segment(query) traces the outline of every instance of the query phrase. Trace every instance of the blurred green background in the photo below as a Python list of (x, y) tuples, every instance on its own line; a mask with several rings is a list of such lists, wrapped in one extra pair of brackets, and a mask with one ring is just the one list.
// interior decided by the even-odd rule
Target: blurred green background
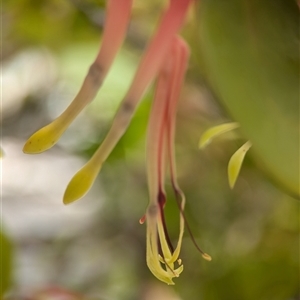
[[(266, 176), (249, 150), (235, 188), (231, 191), (227, 182), (227, 164), (230, 157), (246, 140), (238, 131), (226, 134), (201, 151), (197, 147), (200, 136), (208, 128), (231, 119), (208, 82), (200, 50), (199, 31), (199, 8), (191, 10), (182, 33), (191, 47), (192, 54), (178, 109), (176, 144), (178, 179), (187, 199), (186, 215), (198, 243), (214, 259), (210, 262), (204, 261), (191, 243), (189, 236), (185, 235), (181, 256), (185, 270), (172, 288), (156, 280), (147, 268), (145, 260), (145, 225), (139, 225), (138, 220), (144, 214), (148, 199), (145, 159), (145, 134), (153, 90), (149, 90), (138, 110), (129, 129), (103, 167), (96, 183), (89, 195), (70, 206), (62, 205), (62, 195), (69, 180), (95, 150), (106, 134), (114, 114), (131, 81), (146, 43), (154, 30), (165, 1), (153, 0), (134, 0), (132, 19), (126, 40), (107, 78), (96, 99), (79, 117), (64, 135), (56, 147), (38, 156), (28, 156), (22, 153), (22, 147), (29, 135), (58, 116), (74, 97), (99, 48), (103, 28), (105, 1), (59, 0), (11, 0), (2, 3), (2, 103), (1, 107), (2, 135), (1, 143), (5, 153), (2, 163), (2, 212), (1, 229), (5, 235), (1, 240), (1, 272), (3, 287), (10, 285), (4, 299), (39, 300), (43, 299), (148, 300), (254, 300), (299, 300), (299, 201), (288, 195)], [(166, 214), (171, 236), (176, 240), (178, 229), (178, 210), (168, 185), (169, 196)]]

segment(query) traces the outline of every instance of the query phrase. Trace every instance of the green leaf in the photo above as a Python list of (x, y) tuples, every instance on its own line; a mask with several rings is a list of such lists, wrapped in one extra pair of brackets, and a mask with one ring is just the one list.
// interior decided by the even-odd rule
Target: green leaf
[(255, 157), (262, 169), (266, 171), (282, 186), (291, 193), (299, 197), (299, 62), (299, 9), (295, 0), (250, 0), (213, 0), (201, 0), (199, 7), (199, 37), (201, 41), (201, 52), (204, 57), (206, 74), (212, 87), (231, 115), (241, 126), (241, 130), (247, 139), (251, 140)]

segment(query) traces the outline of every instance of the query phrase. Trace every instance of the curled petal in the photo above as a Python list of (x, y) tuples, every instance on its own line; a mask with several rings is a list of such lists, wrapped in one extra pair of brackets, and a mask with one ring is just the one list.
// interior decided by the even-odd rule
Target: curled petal
[[(163, 258), (159, 255), (158, 248), (158, 239), (162, 244), (164, 235), (161, 236), (160, 233), (164, 230), (162, 230), (162, 225), (160, 221), (160, 217), (158, 211), (158, 206), (149, 205), (147, 212), (147, 254), (146, 258), (147, 264), (151, 272), (160, 280), (170, 285), (174, 285), (173, 278), (178, 277), (183, 270), (183, 266), (179, 264), (179, 268), (175, 268), (173, 263), (168, 263), (165, 258)], [(162, 268), (164, 264), (165, 268)]]
[(155, 219), (147, 217), (147, 229), (146, 250), (146, 259), (147, 265), (150, 270), (154, 276), (155, 276), (160, 280), (170, 285), (174, 285), (174, 283), (172, 279), (169, 275), (167, 271), (163, 269), (159, 260), (158, 246), (157, 237), (157, 231)]
[(211, 141), (214, 138), (222, 134), (237, 128), (239, 127), (239, 124), (234, 122), (230, 123), (227, 123), (216, 126), (213, 127), (204, 132), (199, 142), (199, 148), (202, 149), (208, 145)]
[(105, 21), (102, 46), (94, 62), (91, 66), (79, 91), (75, 98), (65, 111), (55, 120), (32, 135), (25, 144), (23, 149), (24, 153), (33, 154), (40, 153), (47, 150), (53, 146), (84, 107), (93, 100), (97, 93), (124, 39), (129, 21), (130, 13), (132, 4), (132, 0), (110, 0), (108, 2), (106, 22)]
[(252, 145), (250, 141), (248, 141), (237, 150), (232, 156), (228, 164), (228, 177), (230, 189), (231, 188), (235, 187), (234, 186), (240, 171), (245, 155)]

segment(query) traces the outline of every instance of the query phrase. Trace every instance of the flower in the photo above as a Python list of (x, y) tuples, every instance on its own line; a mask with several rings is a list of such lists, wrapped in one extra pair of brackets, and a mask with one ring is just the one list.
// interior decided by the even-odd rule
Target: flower
[[(185, 204), (185, 197), (177, 182), (176, 175), (176, 166), (174, 156), (174, 138), (177, 103), (189, 56), (189, 51), (188, 47), (184, 41), (178, 37), (173, 40), (169, 55), (159, 73), (155, 97), (149, 119), (147, 142), (147, 166), (149, 193), (150, 199), (145, 218), (142, 219), (142, 223), (146, 218), (147, 224), (147, 264), (152, 273), (159, 279), (169, 284), (174, 284), (171, 278), (178, 277), (183, 270), (183, 265), (179, 257), (183, 234), (184, 230), (185, 220), (183, 212)], [(169, 167), (171, 181), (180, 212), (180, 229), (177, 247), (173, 249), (167, 230), (164, 214), (164, 207), (166, 203), (166, 194), (164, 188), (165, 175), (167, 164)], [(201, 251), (204, 259), (211, 260), (210, 256)], [(159, 255), (159, 247), (162, 251)]]
[[(189, 55), (189, 49), (185, 42), (177, 36), (192, 0), (170, 0), (169, 6), (163, 15), (159, 26), (144, 53), (132, 83), (116, 114), (109, 132), (97, 150), (87, 163), (76, 173), (67, 186), (63, 199), (66, 205), (82, 197), (88, 192), (105, 161), (126, 130), (139, 103), (150, 84), (158, 76), (157, 87), (149, 122), (147, 145), (147, 170), (150, 200), (145, 216), (140, 223), (147, 222), (147, 264), (152, 273), (159, 279), (168, 284), (174, 284), (172, 279), (179, 276), (184, 269), (179, 256), (185, 224), (190, 233), (190, 230), (184, 216), (185, 197), (177, 182), (174, 154), (174, 140), (177, 102), (180, 92), (180, 87), (183, 81)], [(53, 146), (75, 118), (90, 101), (94, 98), (108, 71), (124, 38), (129, 19), (132, 0), (109, 0), (103, 42), (98, 55), (91, 66), (80, 90), (70, 106), (55, 120), (32, 135), (25, 144), (23, 152), (33, 154), (43, 152)], [(177, 246), (173, 249), (167, 230), (164, 214), (164, 207), (166, 203), (166, 194), (164, 188), (165, 173), (167, 164), (169, 168), (171, 181), (178, 205), (180, 218), (180, 229)], [(203, 252), (191, 237), (193, 242), (206, 260), (211, 260), (210, 256)]]

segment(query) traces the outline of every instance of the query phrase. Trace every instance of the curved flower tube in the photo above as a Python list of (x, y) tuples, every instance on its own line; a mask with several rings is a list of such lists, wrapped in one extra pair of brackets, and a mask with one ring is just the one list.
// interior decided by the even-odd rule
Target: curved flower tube
[(36, 154), (45, 151), (54, 146), (61, 136), (72, 122), (83, 109), (88, 104), (93, 100), (102, 84), (123, 41), (125, 36), (130, 18), (130, 13), (132, 5), (132, 0), (109, 0), (108, 2), (106, 19), (104, 29), (102, 45), (98, 54), (93, 64), (91, 65), (82, 85), (76, 97), (63, 113), (57, 118), (49, 124), (36, 132), (28, 139), (23, 148), (23, 152), (29, 154)]

